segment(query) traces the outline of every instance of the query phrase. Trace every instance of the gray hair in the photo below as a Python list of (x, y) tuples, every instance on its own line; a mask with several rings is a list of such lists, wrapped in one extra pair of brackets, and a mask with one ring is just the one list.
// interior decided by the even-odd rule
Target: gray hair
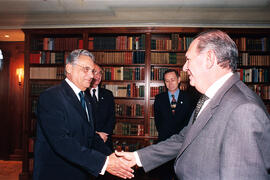
[(218, 60), (219, 67), (220, 66), (224, 68), (228, 68), (228, 67), (234, 72), (235, 72), (237, 68), (238, 56), (238, 51), (237, 47), (235, 43), (225, 32), (218, 30), (213, 29), (215, 30), (211, 30), (200, 33), (196, 38), (198, 41), (197, 49), (199, 53), (201, 53), (211, 49), (212, 50), (213, 50)]
[(81, 49), (75, 49), (77, 50), (73, 50), (69, 55), (66, 60), (66, 64), (74, 64), (78, 59), (81, 55), (88, 56), (94, 61), (95, 61), (95, 58), (93, 54), (87, 50)]

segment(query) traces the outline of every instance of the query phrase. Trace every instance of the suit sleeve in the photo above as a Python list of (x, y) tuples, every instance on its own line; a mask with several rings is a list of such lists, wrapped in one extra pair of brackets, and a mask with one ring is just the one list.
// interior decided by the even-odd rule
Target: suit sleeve
[(158, 133), (159, 132), (161, 131), (162, 113), (161, 115), (160, 101), (157, 95), (154, 102), (154, 117), (155, 125), (157, 129)]
[(264, 180), (269, 179), (269, 173), (267, 176), (267, 168), (269, 172), (270, 166), (270, 125), (269, 114), (265, 112), (257, 105), (249, 103), (242, 105), (235, 109), (231, 115), (225, 132), (223, 144), (221, 152), (221, 163), (220, 167), (221, 171), (221, 179), (240, 179), (246, 179), (248, 180), (257, 179)]
[(143, 167), (146, 172), (147, 172), (171, 160), (177, 157), (178, 154), (181, 148), (181, 146), (184, 140), (184, 137), (187, 132), (188, 127), (186, 127), (178, 134), (176, 134), (172, 136), (164, 141), (162, 141), (157, 144), (152, 145), (139, 150), (137, 152)]
[(107, 113), (107, 117), (106, 124), (105, 123), (103, 130), (104, 128), (104, 132), (110, 135), (114, 133), (113, 132), (115, 125), (116, 122), (115, 117), (115, 104), (113, 95), (110, 91), (108, 94), (109, 100), (109, 102), (108, 102), (110, 105)]
[[(74, 137), (75, 135), (71, 133), (71, 129), (68, 119), (70, 118), (74, 118), (74, 121), (79, 120), (78, 118), (79, 114), (75, 114), (71, 117), (67, 117), (67, 111), (69, 110), (64, 107), (71, 106), (71, 104), (65, 104), (61, 99), (63, 95), (59, 94), (51, 93), (47, 92), (42, 94), (39, 99), (38, 110), (38, 122), (43, 133), (47, 141), (54, 151), (60, 156), (66, 160), (79, 166), (92, 174), (96, 176), (100, 173), (106, 159), (105, 155), (89, 147), (83, 146), (81, 142)], [(72, 127), (73, 128), (77, 127)]]

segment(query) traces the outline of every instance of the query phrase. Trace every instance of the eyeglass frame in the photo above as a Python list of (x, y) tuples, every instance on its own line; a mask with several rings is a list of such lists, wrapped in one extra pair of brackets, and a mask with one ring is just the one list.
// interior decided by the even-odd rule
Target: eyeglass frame
[(92, 74), (96, 74), (98, 72), (96, 70), (91, 68), (87, 66), (83, 66), (78, 63), (74, 63), (71, 65), (76, 65), (82, 68), (84, 73), (86, 73), (86, 74), (90, 72), (91, 70)]

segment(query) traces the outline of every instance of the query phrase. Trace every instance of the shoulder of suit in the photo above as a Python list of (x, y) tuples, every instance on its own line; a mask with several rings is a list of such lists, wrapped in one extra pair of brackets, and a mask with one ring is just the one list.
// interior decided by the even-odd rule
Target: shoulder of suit
[(113, 92), (109, 90), (104, 88), (99, 88), (99, 91), (102, 92), (108, 93), (112, 93)]
[(156, 99), (167, 97), (168, 97), (168, 92), (166, 91), (167, 92), (163, 92), (161, 93), (156, 95), (155, 98)]
[(100, 95), (111, 96), (113, 97), (113, 95), (112, 91), (109, 90), (104, 88), (99, 88), (99, 91)]

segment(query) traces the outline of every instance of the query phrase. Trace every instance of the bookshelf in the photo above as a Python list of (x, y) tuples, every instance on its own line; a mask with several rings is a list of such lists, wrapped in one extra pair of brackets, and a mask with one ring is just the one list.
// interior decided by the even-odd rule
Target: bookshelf
[[(185, 53), (194, 36), (198, 33), (208, 28), (155, 27), (118, 27), (116, 28), (39, 29), (27, 29), (23, 30), (25, 34), (25, 63), (24, 102), (25, 106), (23, 128), (23, 136), (24, 152), (23, 169), (19, 179), (31, 179), (33, 163), (33, 147), (35, 139), (36, 107), (39, 94), (45, 89), (55, 84), (59, 84), (64, 77), (64, 64), (66, 56), (74, 49), (79, 48), (87, 49), (95, 55), (96, 62), (102, 66), (104, 70), (102, 85), (106, 88), (112, 91), (115, 97), (116, 126), (114, 132), (113, 139), (115, 148), (130, 151), (146, 146), (155, 142), (157, 135), (155, 128), (153, 114), (153, 105), (155, 95), (166, 90), (162, 79), (163, 73), (166, 69), (171, 68), (178, 70), (181, 76), (181, 89), (185, 90), (189, 89), (188, 77), (186, 73), (182, 71), (182, 67), (185, 62)], [(261, 96), (270, 111), (269, 87), (270, 45), (270, 29), (255, 29), (223, 28), (222, 30), (226, 32), (234, 39), (238, 46), (240, 59), (238, 71), (242, 80)]]

